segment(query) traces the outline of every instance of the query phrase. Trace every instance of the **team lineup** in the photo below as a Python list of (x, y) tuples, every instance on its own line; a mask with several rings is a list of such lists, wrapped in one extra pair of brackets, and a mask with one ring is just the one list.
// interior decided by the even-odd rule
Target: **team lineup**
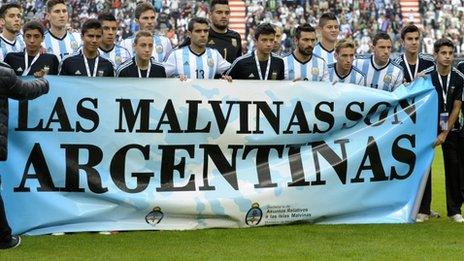
[[(157, 12), (150, 3), (138, 3), (133, 16), (140, 30), (120, 43), (115, 42), (118, 26), (115, 17), (111, 13), (100, 14), (97, 19), (89, 19), (83, 24), (79, 34), (67, 31), (68, 13), (66, 0), (49, 0), (46, 4), (46, 18), (51, 24), (47, 29), (39, 22), (33, 21), (22, 25), (22, 10), (19, 4), (4, 4), (0, 9), (0, 19), (3, 29), (0, 39), (0, 58), (3, 66), (13, 69), (17, 76), (36, 75), (56, 75), (98, 77), (170, 78), (189, 79), (260, 80), (319, 81), (330, 82), (336, 85), (339, 81), (391, 92), (403, 84), (407, 85), (419, 77), (430, 77), (438, 95), (439, 126), (435, 146), (442, 145), (444, 158), (447, 196), (447, 216), (457, 222), (464, 222), (460, 209), (464, 201), (462, 192), (463, 176), (464, 142), (461, 133), (462, 125), (459, 119), (463, 97), (464, 63), (453, 66), (455, 47), (451, 40), (444, 38), (435, 41), (433, 55), (420, 54), (421, 29), (413, 24), (405, 25), (401, 31), (401, 42), (404, 52), (395, 58), (392, 55), (392, 40), (386, 32), (376, 32), (371, 44), (371, 54), (355, 57), (356, 45), (351, 39), (340, 39), (340, 28), (337, 16), (331, 12), (320, 15), (316, 29), (308, 24), (301, 24), (295, 30), (293, 38), (294, 50), (289, 54), (279, 53), (279, 48), (275, 48), (276, 39), (283, 29), (268, 23), (259, 24), (254, 33), (254, 48), (247, 54), (242, 53), (240, 34), (229, 29), (230, 8), (227, 0), (211, 0), (209, 18), (193, 17), (187, 25), (188, 40), (173, 50), (170, 40), (155, 31)], [(418, 223), (439, 215), (430, 209), (431, 197), (430, 174), (417, 217)]]

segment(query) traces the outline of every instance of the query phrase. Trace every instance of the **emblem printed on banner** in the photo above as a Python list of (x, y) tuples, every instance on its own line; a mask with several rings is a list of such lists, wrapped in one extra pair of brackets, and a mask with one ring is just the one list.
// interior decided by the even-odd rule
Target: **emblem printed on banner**
[(212, 58), (208, 58), (207, 63), (209, 67), (213, 67), (214, 65), (214, 60)]
[(311, 71), (312, 75), (318, 75), (319, 73), (319, 69), (316, 67), (312, 67)]
[(149, 224), (153, 226), (154, 226), (159, 223), (163, 219), (164, 215), (160, 207), (155, 207), (154, 209), (145, 216), (145, 221)]
[(262, 214), (262, 210), (259, 208), (259, 204), (257, 203), (253, 203), (251, 209), (247, 212), (245, 220), (245, 223), (249, 226), (255, 226), (259, 224), (262, 218), (263, 212)]
[(158, 53), (162, 53), (163, 51), (163, 46), (161, 45), (156, 45), (156, 52)]
[(389, 84), (391, 81), (392, 80), (392, 76), (388, 74), (386, 76), (385, 74), (383, 81), (385, 82), (383, 83)]
[(237, 39), (233, 38), (231, 40), (232, 45), (235, 47), (237, 47)]

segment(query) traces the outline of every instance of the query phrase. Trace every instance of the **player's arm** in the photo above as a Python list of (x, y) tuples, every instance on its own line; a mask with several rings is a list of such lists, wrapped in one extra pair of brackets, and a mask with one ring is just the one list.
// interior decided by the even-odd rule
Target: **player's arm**
[(400, 71), (399, 75), (398, 73), (398, 76), (395, 81), (393, 87), (391, 91), (393, 91), (399, 86), (403, 83), (404, 79), (404, 76), (403, 71)]
[(176, 77), (180, 74), (179, 73), (177, 69), (177, 64), (176, 51), (172, 51), (169, 55), (164, 64), (166, 75), (169, 78)]
[(213, 49), (215, 52), (216, 57), (218, 62), (217, 61), (217, 66), (216, 70), (217, 74), (218, 74), (221, 76), (230, 68), (231, 64), (221, 56), (221, 54), (215, 49)]

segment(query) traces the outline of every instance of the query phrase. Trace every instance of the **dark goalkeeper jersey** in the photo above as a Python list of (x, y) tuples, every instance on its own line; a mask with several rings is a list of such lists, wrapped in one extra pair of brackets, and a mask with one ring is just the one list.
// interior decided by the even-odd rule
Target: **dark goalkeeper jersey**
[[(46, 67), (49, 69), (48, 74), (51, 75), (57, 75), (58, 73), (59, 62), (56, 56), (52, 54), (40, 54), (39, 58), (35, 62), (34, 60), (35, 56), (28, 56), (28, 62), (27, 67), (25, 63), (25, 58), (24, 51), (20, 52), (16, 52), (8, 53), (5, 58), (4, 62), (10, 65), (17, 75), (19, 76), (23, 75), (27, 68), (31, 67), (28, 72), (24, 75), (34, 75), (34, 73)], [(32, 61), (33, 62), (32, 67), (31, 65)]]
[[(62, 62), (60, 68), (59, 75), (78, 76), (85, 76), (89, 77), (93, 76), (96, 62), (96, 58), (88, 59), (89, 73), (87, 70), (82, 52), (66, 57)], [(101, 56), (99, 56), (97, 69), (96, 74), (97, 77), (114, 77), (114, 68), (112, 62), (106, 59)]]
[(148, 70), (140, 70), (140, 76), (139, 74), (139, 70), (137, 66), (135, 61), (135, 57), (129, 60), (128, 60), (122, 64), (121, 64), (117, 70), (116, 75), (118, 77), (130, 77), (151, 78), (166, 78), (166, 72), (164, 66), (153, 59), (151, 59), (151, 64), (150, 73), (147, 77), (147, 74)]

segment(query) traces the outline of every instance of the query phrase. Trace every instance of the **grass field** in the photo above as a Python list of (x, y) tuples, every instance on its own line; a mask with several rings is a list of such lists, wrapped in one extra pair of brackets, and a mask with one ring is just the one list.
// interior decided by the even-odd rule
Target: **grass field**
[[(392, 225), (310, 225), (306, 224), (243, 229), (218, 229), (178, 232), (161, 231), (147, 232), (128, 232), (107, 236), (95, 234), (81, 233), (57, 237), (49, 236), (23, 237), (23, 243), (19, 248), (0, 252), (0, 260), (70, 260), (95, 259), (100, 260), (109, 259), (113, 260), (198, 259), (251, 259), (256, 258), (265, 259), (330, 259), (335, 258), (358, 259), (400, 259), (405, 260), (428, 259), (464, 260), (464, 224), (451, 223), (446, 217), (441, 217), (422, 224)], [(446, 216), (443, 168), (441, 152), (437, 152), (437, 157), (433, 167), (433, 199), (432, 208)]]

